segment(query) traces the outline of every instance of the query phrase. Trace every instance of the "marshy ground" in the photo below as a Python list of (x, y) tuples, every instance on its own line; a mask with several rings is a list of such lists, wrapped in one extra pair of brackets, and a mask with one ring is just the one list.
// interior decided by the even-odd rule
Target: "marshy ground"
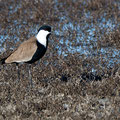
[(20, 81), (17, 81), (18, 77), (18, 72), (15, 64), (1, 65), (0, 68), (0, 120), (6, 119), (11, 120), (17, 119), (18, 120), (32, 120), (36, 119), (45, 120), (101, 120), (103, 119), (108, 120), (120, 120), (120, 1), (118, 0), (68, 0), (0, 0), (0, 59), (11, 53), (13, 49), (25, 40), (32, 36), (36, 35), (37, 31), (41, 25), (46, 24), (50, 25), (52, 28), (52, 34), (49, 40), (49, 46), (46, 54), (40, 61), (32, 65), (32, 75), (34, 87), (30, 89), (28, 77), (28, 68), (27, 64), (19, 65), (20, 75)]

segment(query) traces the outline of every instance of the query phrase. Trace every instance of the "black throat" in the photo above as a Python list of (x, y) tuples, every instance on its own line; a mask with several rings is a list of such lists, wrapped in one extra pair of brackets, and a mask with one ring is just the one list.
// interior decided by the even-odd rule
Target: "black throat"
[(25, 62), (30, 64), (35, 62), (44, 56), (45, 52), (46, 52), (48, 43), (48, 38), (47, 41), (46, 47), (37, 41), (36, 42), (37, 47), (36, 51), (33, 56), (31, 60), (27, 62)]

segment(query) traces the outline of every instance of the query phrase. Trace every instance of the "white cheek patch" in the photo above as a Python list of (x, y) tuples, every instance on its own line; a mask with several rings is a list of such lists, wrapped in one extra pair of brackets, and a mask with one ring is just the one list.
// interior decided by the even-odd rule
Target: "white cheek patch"
[(37, 35), (36, 37), (39, 43), (40, 43), (46, 47), (47, 41), (47, 37), (46, 39), (47, 36), (50, 32), (44, 30), (40, 30)]

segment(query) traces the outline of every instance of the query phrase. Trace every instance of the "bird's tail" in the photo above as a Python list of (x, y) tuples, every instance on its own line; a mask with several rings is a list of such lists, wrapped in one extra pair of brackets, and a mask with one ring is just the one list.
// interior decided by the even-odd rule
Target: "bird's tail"
[(4, 58), (0, 60), (0, 65), (5, 64), (5, 62), (6, 58)]

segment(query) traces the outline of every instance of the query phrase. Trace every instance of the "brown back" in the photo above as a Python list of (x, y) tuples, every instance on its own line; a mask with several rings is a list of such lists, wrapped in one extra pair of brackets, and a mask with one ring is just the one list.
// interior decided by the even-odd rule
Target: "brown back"
[(32, 59), (32, 57), (36, 51), (37, 47), (36, 42), (37, 39), (35, 37), (31, 37), (31, 38), (24, 42), (10, 55), (5, 61), (5, 63), (20, 62), (26, 62)]

